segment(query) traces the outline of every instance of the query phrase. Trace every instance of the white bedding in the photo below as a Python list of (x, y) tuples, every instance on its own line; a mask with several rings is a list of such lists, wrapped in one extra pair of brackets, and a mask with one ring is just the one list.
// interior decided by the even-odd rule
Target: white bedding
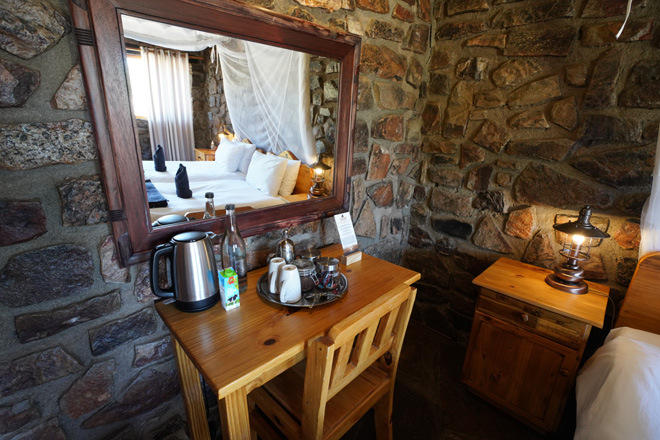
[[(213, 192), (216, 209), (222, 209), (226, 203), (234, 203), (237, 207), (250, 206), (255, 209), (286, 203), (286, 199), (267, 195), (245, 181), (245, 173), (237, 172), (230, 173), (223, 170), (213, 161), (194, 161), (186, 162), (166, 161), (167, 171), (163, 172), (156, 172), (152, 161), (142, 161), (145, 179), (150, 180), (159, 191), (168, 201), (168, 206), (163, 208), (151, 208), (150, 213), (152, 222), (164, 215), (175, 214), (183, 215), (187, 212), (204, 211), (206, 192)], [(174, 184), (174, 177), (181, 162), (186, 168), (193, 197), (186, 199), (176, 197), (176, 188)]]
[(625, 327), (612, 330), (604, 343), (586, 363), (578, 374), (576, 386), (577, 412), (576, 440), (660, 440), (660, 335)]

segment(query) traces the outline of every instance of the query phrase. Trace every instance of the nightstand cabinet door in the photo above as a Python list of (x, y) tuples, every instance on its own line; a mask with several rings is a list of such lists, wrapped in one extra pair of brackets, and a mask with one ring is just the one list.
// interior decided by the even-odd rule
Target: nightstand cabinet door
[(577, 351), (519, 327), (480, 312), (476, 310), (471, 335), (463, 371), (463, 382), (479, 395), (504, 409), (523, 421), (542, 431), (552, 431), (556, 429), (568, 392), (578, 368), (579, 356)]

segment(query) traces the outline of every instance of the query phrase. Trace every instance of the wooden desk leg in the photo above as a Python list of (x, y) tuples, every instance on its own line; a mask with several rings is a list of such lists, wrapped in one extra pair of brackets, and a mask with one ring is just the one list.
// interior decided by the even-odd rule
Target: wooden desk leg
[(210, 434), (199, 374), (195, 366), (175, 338), (171, 335), (171, 342), (174, 348), (177, 367), (179, 375), (179, 380), (187, 417), (188, 426), (192, 439), (197, 440), (210, 440)]
[(240, 389), (228, 395), (223, 399), (219, 399), (218, 404), (220, 415), (223, 437), (223, 439), (232, 440), (247, 440), (251, 439), (247, 398), (247, 394), (245, 388)]

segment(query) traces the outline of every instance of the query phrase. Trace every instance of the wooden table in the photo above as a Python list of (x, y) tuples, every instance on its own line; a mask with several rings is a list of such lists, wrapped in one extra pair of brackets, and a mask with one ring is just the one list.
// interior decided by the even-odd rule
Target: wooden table
[[(305, 350), (309, 342), (322, 335), (334, 325), (390, 290), (409, 286), (421, 277), (418, 273), (364, 254), (362, 260), (347, 267), (342, 265), (341, 270), (347, 278), (349, 287), (343, 298), (326, 305), (308, 309), (275, 306), (261, 299), (256, 291), (257, 280), (268, 268), (257, 269), (248, 274), (248, 290), (241, 295), (239, 308), (226, 311), (219, 305), (198, 313), (184, 313), (175, 308), (173, 304), (156, 303), (156, 310), (170, 330), (191, 435), (193, 439), (209, 439), (210, 435), (198, 371), (218, 397), (224, 439), (250, 439), (247, 397), (249, 392), (305, 358)], [(322, 255), (339, 257), (341, 252), (339, 244), (322, 249)]]

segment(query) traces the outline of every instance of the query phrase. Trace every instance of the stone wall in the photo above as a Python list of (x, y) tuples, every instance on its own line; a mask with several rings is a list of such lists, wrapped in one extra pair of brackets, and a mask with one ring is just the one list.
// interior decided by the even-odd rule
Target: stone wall
[[(473, 276), (501, 255), (545, 265), (555, 260), (557, 246), (550, 232), (555, 215), (572, 216), (584, 202), (595, 206), (598, 223), (615, 236), (594, 250), (598, 256), (590, 276), (614, 286), (620, 298), (636, 261), (639, 209), (648, 192), (658, 120), (658, 33), (647, 29), (659, 12), (657, 2), (639, 1), (621, 43), (610, 38), (621, 18), (621, 1), (443, 1), (432, 4), (426, 0), (250, 0), (260, 6), (363, 36), (355, 146), (351, 211), (362, 248), (369, 253), (423, 272), (414, 318), (457, 339), (464, 339), (474, 305)], [(19, 8), (0, 2), (0, 30), (9, 37), (0, 41), (0, 182), (0, 350), (0, 438), (184, 438), (185, 418), (167, 333), (154, 310), (145, 264), (119, 269), (111, 238), (92, 129), (78, 69), (78, 58), (66, 0), (25, 0)], [(338, 241), (332, 219), (292, 228), (293, 239), (301, 246), (317, 246)], [(282, 235), (280, 231), (247, 238), (251, 267), (261, 266)], [(40, 38), (34, 39), (33, 30), (19, 23), (39, 23)]]
[(450, 336), (464, 341), (468, 333), (477, 293), (470, 280), (502, 255), (551, 269), (558, 260), (559, 243), (552, 224), (574, 219), (583, 204), (594, 207), (594, 223), (613, 236), (592, 250), (593, 258), (584, 266), (588, 279), (611, 285), (614, 299), (621, 300), (637, 262), (640, 210), (649, 193), (660, 117), (660, 61), (656, 20), (660, 15), (660, 4), (648, 1), (635, 1), (632, 15), (619, 41), (614, 37), (624, 18), (626, 0), (574, 0), (526, 1), (449, 0), (435, 3), (433, 47), (428, 66), (428, 96), (423, 109), (423, 185), (415, 193), (408, 244), (403, 263), (424, 273), (413, 317)]

